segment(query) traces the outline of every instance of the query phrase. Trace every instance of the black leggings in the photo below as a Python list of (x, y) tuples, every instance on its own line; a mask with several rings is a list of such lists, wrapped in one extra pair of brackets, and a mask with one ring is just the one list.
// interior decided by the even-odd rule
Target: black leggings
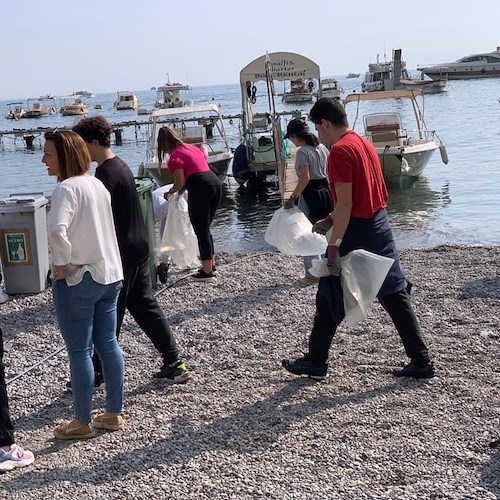
[(198, 244), (201, 261), (212, 260), (214, 253), (214, 248), (213, 239), (210, 231), (210, 227), (222, 197), (222, 186), (220, 180), (214, 172), (210, 171), (195, 173), (189, 177), (186, 182), (186, 187), (189, 194), (188, 199), (188, 208), (190, 220), (198, 240)]

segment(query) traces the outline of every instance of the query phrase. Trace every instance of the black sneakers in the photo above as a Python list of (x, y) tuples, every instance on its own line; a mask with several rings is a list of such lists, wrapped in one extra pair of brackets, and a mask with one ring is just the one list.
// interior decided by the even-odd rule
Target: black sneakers
[(393, 375), (397, 377), (410, 377), (421, 380), (432, 380), (437, 378), (436, 375), (433, 363), (429, 363), (421, 365), (412, 362), (407, 364), (400, 368), (393, 370)]
[[(99, 373), (95, 373), (94, 391), (101, 388), (104, 384), (104, 379), (103, 374)], [(68, 391), (72, 392), (72, 389), (71, 380), (67, 382), (66, 387)]]
[(327, 374), (328, 364), (322, 364), (318, 365), (313, 363), (306, 355), (305, 357), (293, 359), (282, 359), (282, 365), (286, 370), (295, 375), (306, 375), (315, 380), (319, 381), (325, 379)]
[(183, 362), (178, 362), (173, 366), (166, 364), (163, 365), (159, 372), (155, 373), (153, 376), (154, 378), (161, 379), (167, 383), (178, 384), (186, 382), (190, 375), (188, 370)]
[(204, 272), (201, 268), (197, 273), (192, 276), (194, 280), (202, 282), (203, 281), (207, 281), (215, 278), (215, 275), (213, 271), (208, 273)]

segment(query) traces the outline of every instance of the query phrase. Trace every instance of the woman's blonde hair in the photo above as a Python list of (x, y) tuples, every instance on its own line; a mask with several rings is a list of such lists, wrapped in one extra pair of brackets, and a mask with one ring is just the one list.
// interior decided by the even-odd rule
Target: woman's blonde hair
[(64, 130), (47, 131), (44, 135), (45, 141), (51, 141), (54, 143), (58, 157), (60, 170), (58, 181), (62, 181), (70, 177), (81, 175), (85, 174), (90, 169), (91, 159), (87, 146), (81, 136), (72, 131)]
[(165, 126), (160, 128), (157, 139), (158, 145), (158, 160), (160, 166), (166, 155), (171, 153), (175, 147), (184, 147), (185, 145), (181, 138), (173, 130)]

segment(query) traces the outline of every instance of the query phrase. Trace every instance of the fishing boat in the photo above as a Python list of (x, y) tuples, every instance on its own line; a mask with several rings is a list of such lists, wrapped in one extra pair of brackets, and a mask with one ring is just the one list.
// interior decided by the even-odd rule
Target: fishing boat
[(176, 82), (172, 84), (169, 80), (165, 85), (156, 88), (157, 96), (155, 107), (162, 109), (185, 107), (189, 107), (193, 105), (193, 101), (191, 95), (191, 88), (189, 85)]
[(307, 82), (302, 79), (298, 79), (290, 81), (290, 88), (284, 91), (282, 97), (282, 101), (286, 103), (299, 103), (312, 102), (313, 98), (313, 91), (316, 85), (313, 79), (309, 79)]
[(491, 77), (500, 77), (500, 46), (497, 46), (495, 50), (491, 52), (478, 54), (469, 55), (461, 58), (454, 62), (431, 65), (418, 67), (417, 69), (431, 78), (437, 78), (440, 74), (445, 73), (448, 75), (448, 80), (469, 79), (473, 79)]
[(128, 109), (136, 110), (139, 105), (139, 100), (135, 94), (131, 91), (117, 91), (117, 99), (114, 104), (115, 110), (130, 110)]
[[(277, 177), (281, 189), (283, 185), (289, 147), (283, 140), (281, 117), (276, 112), (274, 100), (275, 96), (274, 81), (295, 81), (299, 79), (305, 81), (320, 81), (320, 70), (318, 65), (310, 59), (299, 54), (287, 52), (276, 52), (261, 56), (251, 62), (241, 70), (239, 79), (241, 88), (242, 104), (242, 134), (241, 143), (234, 152), (233, 171), (234, 178), (242, 186), (248, 181), (266, 182), (268, 176)], [(267, 95), (258, 95), (257, 82), (266, 82)], [(254, 106), (260, 110), (257, 114), (254, 110)]]
[(174, 128), (176, 132), (184, 142), (195, 145), (207, 152), (207, 161), (211, 170), (215, 172), (222, 181), (226, 180), (229, 165), (233, 157), (233, 153), (228, 143), (219, 104), (203, 105), (177, 108), (157, 109), (151, 115), (151, 130), (148, 142), (146, 157), (139, 170), (139, 175), (147, 174), (151, 177), (161, 186), (173, 183), (173, 177), (167, 168), (166, 162), (162, 162), (160, 169), (157, 153), (157, 136), (160, 127), (164, 125)]
[[(357, 103), (356, 115), (352, 128), (355, 129), (360, 112), (360, 104), (369, 101), (383, 101), (384, 112), (367, 113), (363, 115), (364, 135), (374, 146), (379, 156), (384, 176), (389, 183), (400, 182), (410, 178), (419, 178), (435, 151), (439, 149), (443, 163), (448, 164), (448, 158), (444, 144), (440, 141), (439, 146), (434, 138), (438, 136), (435, 131), (428, 130), (424, 120), (424, 115), (417, 102), (417, 96), (423, 95), (421, 90), (395, 90), (391, 91), (370, 92), (365, 94), (359, 93), (350, 94), (344, 99), (344, 104)], [(401, 115), (402, 99), (408, 100), (411, 105), (415, 119), (415, 124), (410, 126), (403, 124)], [(397, 111), (385, 111), (392, 106)]]
[(57, 110), (57, 108), (54, 102), (54, 98), (46, 96), (42, 98), (32, 98), (27, 100), (27, 108), (22, 118), (29, 118), (31, 119), (44, 117), (55, 114)]
[(9, 110), (5, 117), (5, 118), (9, 119), (18, 120), (21, 118), (23, 118), (25, 114), (25, 110), (23, 106), (25, 104), (22, 102), (14, 102), (10, 103), (7, 103)]
[(343, 89), (335, 78), (327, 78), (321, 80), (321, 96), (324, 97), (339, 99), (343, 91)]
[(426, 94), (446, 92), (447, 88), (447, 78), (446, 74), (440, 74), (438, 78), (432, 79), (426, 77), (421, 71), (417, 78), (412, 77), (407, 70), (406, 63), (402, 58), (402, 49), (393, 49), (392, 55), (392, 59), (389, 61), (380, 62), (378, 53), (376, 63), (369, 63), (369, 68), (361, 87), (363, 92), (372, 92), (398, 90), (421, 90)]
[(68, 95), (70, 96), (63, 96), (62, 99), (66, 102), (69, 100), (73, 99), (73, 101), (69, 103), (65, 103), (60, 109), (61, 116), (73, 116), (86, 115), (89, 110), (89, 105), (83, 101), (83, 99), (79, 96)]
[(346, 78), (350, 79), (355, 78), (357, 78), (361, 75), (358, 73), (353, 73), (351, 72), (347, 74)]

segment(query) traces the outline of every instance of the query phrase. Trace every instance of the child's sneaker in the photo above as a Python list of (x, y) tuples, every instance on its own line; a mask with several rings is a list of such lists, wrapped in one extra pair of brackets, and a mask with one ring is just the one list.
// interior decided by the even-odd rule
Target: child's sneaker
[(23, 450), (19, 445), (13, 444), (8, 452), (0, 448), (0, 471), (6, 471), (11, 470), (15, 468), (20, 468), (28, 466), (34, 462), (34, 456), (32, 452), (27, 450)]

